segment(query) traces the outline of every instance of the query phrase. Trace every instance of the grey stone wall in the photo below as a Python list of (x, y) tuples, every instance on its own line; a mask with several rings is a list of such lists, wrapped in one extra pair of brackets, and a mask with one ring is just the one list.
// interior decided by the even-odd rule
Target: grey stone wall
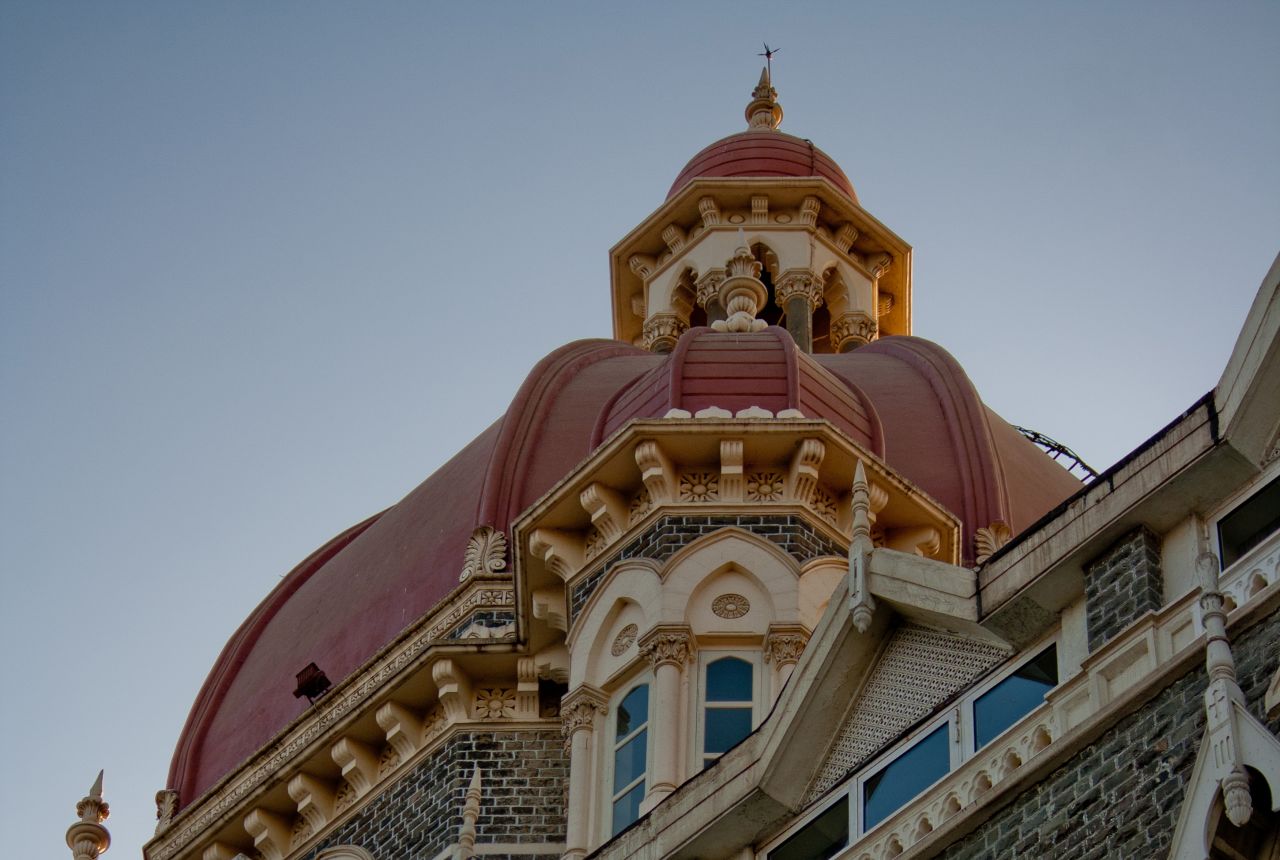
[[(1128, 717), (999, 812), (963, 840), (949, 847), (941, 856), (947, 860), (989, 860), (993, 858), (1020, 858), (1090, 860), (1166, 858), (1204, 728), (1203, 694), (1207, 675), (1201, 666), (1168, 686), (1144, 707)], [(1280, 611), (1246, 632), (1233, 644), (1241, 687), (1254, 716), (1264, 717), (1262, 701), (1280, 655), (1274, 646), (1280, 636)], [(1280, 719), (1268, 723), (1269, 729), (1280, 737)]]
[(570, 601), (571, 620), (575, 618), (609, 569), (620, 561), (635, 558), (645, 558), (664, 561), (678, 550), (703, 536), (727, 527), (736, 527), (765, 538), (802, 563), (816, 557), (845, 555), (848, 550), (817, 531), (804, 517), (796, 515), (750, 515), (728, 516), (685, 515), (662, 517), (620, 550), (603, 566), (590, 576), (573, 586)]
[(1096, 650), (1146, 612), (1159, 609), (1162, 604), (1163, 586), (1160, 562), (1160, 539), (1144, 527), (1139, 527), (1122, 538), (1102, 555), (1085, 567), (1085, 582), (1088, 635), (1090, 650)]
[[(476, 763), (482, 769), (482, 802), (477, 827), (477, 843), (528, 843), (563, 842), (565, 837), (565, 792), (568, 780), (568, 760), (558, 728), (539, 731), (480, 731), (455, 735), (409, 773), (402, 776), (305, 855), (312, 859), (323, 849), (338, 845), (355, 845), (368, 850), (376, 860), (429, 860), (457, 839), (466, 789)], [(531, 860), (531, 855), (520, 855), (520, 860)]]

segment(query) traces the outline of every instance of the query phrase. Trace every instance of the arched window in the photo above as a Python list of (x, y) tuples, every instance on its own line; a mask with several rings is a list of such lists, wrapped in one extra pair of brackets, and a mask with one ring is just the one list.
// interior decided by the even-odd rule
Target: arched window
[(755, 667), (749, 662), (736, 657), (722, 657), (705, 664), (704, 707), (702, 733), (702, 767), (706, 766), (750, 734), (753, 724)]
[(640, 804), (645, 794), (648, 760), (649, 684), (641, 684), (629, 691), (616, 708), (613, 741), (613, 775), (611, 796), (612, 824), (611, 835), (615, 835), (639, 817)]

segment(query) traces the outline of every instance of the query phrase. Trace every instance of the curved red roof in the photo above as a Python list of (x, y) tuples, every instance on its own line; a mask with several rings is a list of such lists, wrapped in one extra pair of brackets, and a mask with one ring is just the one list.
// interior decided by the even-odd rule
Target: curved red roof
[(984, 406), (954, 358), (933, 343), (913, 337), (887, 337), (847, 354), (811, 356), (799, 352), (787, 332), (775, 327), (753, 334), (716, 333), (704, 328), (687, 332), (671, 355), (654, 355), (617, 341), (578, 341), (553, 352), (533, 369), (503, 417), (397, 504), (333, 539), (292, 571), (255, 610), (226, 645), (195, 702), (175, 752), (168, 783), (186, 807), (274, 737), (308, 707), (292, 695), (297, 671), (314, 661), (337, 685), (441, 601), (457, 584), (467, 540), (476, 526), (486, 524), (507, 532), (513, 520), (631, 418), (663, 416), (670, 408), (798, 408), (806, 417), (827, 419), (961, 517), (965, 562), (971, 562), (973, 530), (1001, 519), (1018, 532), (1080, 487), (1074, 478)]
[(695, 155), (677, 176), (667, 195), (668, 200), (695, 178), (763, 177), (821, 177), (827, 179), (855, 203), (857, 199), (852, 183), (834, 160), (807, 140), (775, 130), (752, 129), (731, 135), (711, 144)]

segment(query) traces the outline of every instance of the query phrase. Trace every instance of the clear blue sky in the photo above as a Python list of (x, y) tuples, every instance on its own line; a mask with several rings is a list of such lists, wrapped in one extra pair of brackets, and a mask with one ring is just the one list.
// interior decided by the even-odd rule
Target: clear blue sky
[(138, 856), (185, 712), (224, 641), (284, 572), (334, 533), (395, 501), (500, 414), (534, 361), (566, 340), (610, 334), (606, 250), (659, 203), (682, 164), (706, 142), (740, 129), (762, 39), (782, 48), (774, 68), (788, 131), (812, 139), (845, 167), (865, 207), (915, 247), (915, 331), (950, 348), (998, 413), (1067, 442), (1099, 468), (1115, 462), (1215, 384), (1256, 287), (1280, 247), (1280, 3), (745, 3), (613, 4), (0, 2), (0, 6), (0, 535), (3, 771), (0, 820), (10, 856), (63, 857), (62, 834), (98, 768), (105, 767), (115, 857)]

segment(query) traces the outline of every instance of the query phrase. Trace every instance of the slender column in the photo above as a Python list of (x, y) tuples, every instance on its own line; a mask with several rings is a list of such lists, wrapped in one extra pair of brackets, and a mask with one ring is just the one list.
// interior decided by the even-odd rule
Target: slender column
[(570, 753), (570, 780), (567, 806), (566, 847), (565, 858), (584, 858), (590, 846), (591, 813), (598, 803), (593, 795), (592, 756), (596, 717), (607, 713), (607, 700), (599, 690), (584, 683), (562, 699), (562, 732), (566, 737)]
[(809, 632), (801, 625), (771, 625), (764, 641), (763, 658), (765, 662), (773, 667), (771, 697), (775, 700), (791, 675), (803, 652), (809, 638)]
[(639, 647), (654, 667), (654, 695), (650, 707), (653, 759), (649, 772), (649, 783), (641, 809), (642, 813), (651, 809), (673, 792), (680, 781), (680, 729), (685, 722), (680, 704), (683, 674), (694, 652), (693, 638), (690, 629), (684, 626), (657, 626), (640, 640)]
[(779, 279), (775, 287), (775, 301), (786, 311), (786, 327), (802, 352), (813, 353), (813, 313), (822, 303), (822, 280), (811, 271), (800, 269), (786, 271)]

